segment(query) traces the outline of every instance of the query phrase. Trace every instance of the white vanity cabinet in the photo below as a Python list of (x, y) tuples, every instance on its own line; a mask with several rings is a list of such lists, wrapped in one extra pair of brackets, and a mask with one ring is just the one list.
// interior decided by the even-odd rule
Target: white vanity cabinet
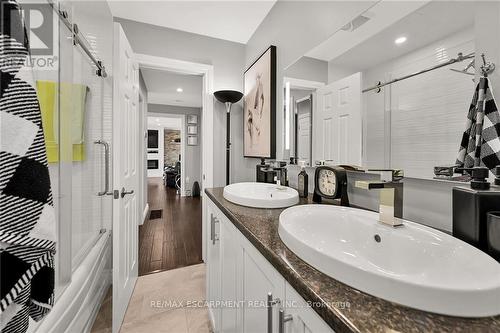
[(247, 239), (240, 234), (240, 243), (243, 247), (242, 292), (242, 299), (244, 303), (242, 318), (242, 332), (278, 332), (278, 311), (285, 294), (285, 280), (264, 258)]
[(321, 332), (334, 332), (331, 328), (325, 323), (313, 309), (307, 307), (305, 300), (288, 284), (284, 278), (262, 255), (210, 200), (208, 199), (207, 210), (209, 224), (207, 228), (207, 298), (209, 302), (209, 312), (215, 332), (276, 333), (280, 332), (280, 309), (286, 319), (289, 314), (292, 319), (285, 322), (282, 327), (284, 332), (290, 333)]
[(238, 292), (240, 277), (240, 273), (242, 265), (242, 251), (237, 239), (238, 234), (236, 229), (227, 219), (223, 214), (222, 214), (220, 227), (221, 237), (220, 243), (221, 255), (221, 263), (219, 264), (221, 271), (221, 287), (220, 300), (227, 302), (220, 305), (220, 324), (221, 332), (240, 332), (239, 317), (236, 300), (240, 298)]
[(207, 240), (207, 299), (210, 309), (209, 313), (214, 329), (216, 332), (220, 331), (220, 307), (216, 304), (221, 298), (221, 268), (220, 245), (220, 213), (210, 201), (207, 207), (207, 213), (209, 224), (206, 230), (208, 231)]
[(284, 316), (291, 316), (291, 320), (286, 321), (284, 324), (284, 331), (288, 333), (300, 333), (323, 332), (333, 332), (333, 331), (312, 308), (309, 308), (305, 300), (294, 290), (292, 286), (286, 283), (285, 291), (286, 301), (283, 311)]

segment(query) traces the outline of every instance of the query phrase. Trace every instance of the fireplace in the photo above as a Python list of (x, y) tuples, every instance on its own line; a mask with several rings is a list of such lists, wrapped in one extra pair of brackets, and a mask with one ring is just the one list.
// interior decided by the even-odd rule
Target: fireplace
[(148, 159), (147, 162), (147, 169), (158, 169), (159, 167), (159, 161), (155, 159), (156, 160)]

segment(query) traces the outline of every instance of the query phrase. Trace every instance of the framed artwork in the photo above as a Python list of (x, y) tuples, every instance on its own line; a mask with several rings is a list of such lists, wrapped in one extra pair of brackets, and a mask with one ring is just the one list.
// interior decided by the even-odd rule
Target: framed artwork
[(187, 143), (189, 146), (193, 146), (198, 145), (198, 143), (197, 136), (188, 136), (187, 139)]
[(244, 72), (244, 157), (267, 158), (275, 158), (276, 146), (276, 46), (271, 46)]
[(188, 125), (188, 127), (187, 131), (188, 135), (196, 135), (197, 133), (197, 125)]
[(197, 124), (197, 119), (198, 119), (197, 115), (188, 115), (187, 118), (187, 123), (190, 124)]

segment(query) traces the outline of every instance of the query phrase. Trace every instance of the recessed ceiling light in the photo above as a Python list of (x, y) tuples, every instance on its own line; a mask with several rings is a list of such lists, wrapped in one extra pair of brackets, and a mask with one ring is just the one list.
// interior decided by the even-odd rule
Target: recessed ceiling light
[(183, 92), (183, 89), (179, 87), (179, 89), (178, 87), (176, 91), (180, 93)]
[(399, 38), (395, 39), (394, 43), (400, 45), (398, 44), (402, 44), (406, 42), (407, 40), (407, 38), (403, 36), (401, 37), (397, 37)]

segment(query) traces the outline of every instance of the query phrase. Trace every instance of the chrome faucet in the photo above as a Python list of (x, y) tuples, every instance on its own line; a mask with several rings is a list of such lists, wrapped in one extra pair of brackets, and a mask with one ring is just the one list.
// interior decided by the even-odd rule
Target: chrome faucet
[(381, 174), (381, 181), (355, 181), (355, 187), (369, 190), (376, 189), (380, 189), (379, 216), (379, 220), (380, 222), (394, 227), (402, 225), (403, 211), (403, 182), (400, 181), (403, 179), (403, 170), (381, 169), (368, 169), (367, 172), (376, 172)]

